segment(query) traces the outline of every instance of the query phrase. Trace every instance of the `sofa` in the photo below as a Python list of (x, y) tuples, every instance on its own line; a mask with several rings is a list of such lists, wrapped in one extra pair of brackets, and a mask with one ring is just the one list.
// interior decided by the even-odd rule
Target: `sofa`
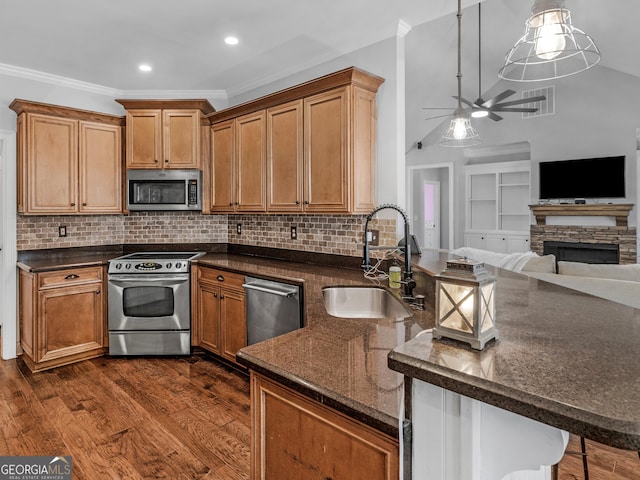
[(511, 271), (519, 272), (533, 278), (589, 294), (636, 308), (640, 308), (640, 264), (590, 264), (577, 262), (557, 261), (554, 255), (539, 256), (534, 252), (529, 252), (505, 254), (481, 250), (468, 247), (464, 247), (449, 252), (454, 255), (468, 258)]

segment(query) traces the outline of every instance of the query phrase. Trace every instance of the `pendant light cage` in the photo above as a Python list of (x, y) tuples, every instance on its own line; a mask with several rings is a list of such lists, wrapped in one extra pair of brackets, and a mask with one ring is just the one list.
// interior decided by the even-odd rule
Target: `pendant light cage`
[(498, 77), (509, 80), (524, 82), (548, 80), (569, 76), (589, 69), (600, 61), (600, 52), (591, 37), (572, 25), (570, 11), (564, 7), (564, 0), (536, 0), (531, 15), (527, 21), (525, 34), (505, 56), (505, 64), (498, 72)]
[(461, 21), (462, 17), (461, 0), (458, 0), (457, 21), (458, 32), (457, 41), (457, 72), (458, 106), (454, 113), (453, 118), (448, 129), (443, 136), (439, 145), (445, 147), (466, 147), (476, 145), (481, 143), (478, 132), (471, 125), (469, 113), (464, 110), (461, 103), (462, 95), (461, 51)]
[(443, 136), (439, 144), (444, 147), (467, 147), (476, 145), (481, 143), (478, 132), (473, 127), (471, 124), (469, 114), (459, 107), (455, 112), (448, 129)]

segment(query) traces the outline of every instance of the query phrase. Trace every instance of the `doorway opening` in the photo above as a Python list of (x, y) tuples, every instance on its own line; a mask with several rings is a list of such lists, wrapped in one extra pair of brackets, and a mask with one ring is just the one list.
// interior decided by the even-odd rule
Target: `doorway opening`
[(453, 176), (453, 162), (418, 166), (408, 167), (408, 197), (409, 213), (411, 220), (413, 233), (416, 237), (420, 246), (426, 249), (438, 249), (449, 250), (453, 248), (454, 233)]
[(18, 330), (17, 319), (16, 264), (17, 260), (16, 231), (16, 145), (15, 132), (0, 131), (0, 284), (4, 285), (0, 293), (0, 322), (1, 356), (3, 360), (15, 358), (17, 353), (17, 336)]

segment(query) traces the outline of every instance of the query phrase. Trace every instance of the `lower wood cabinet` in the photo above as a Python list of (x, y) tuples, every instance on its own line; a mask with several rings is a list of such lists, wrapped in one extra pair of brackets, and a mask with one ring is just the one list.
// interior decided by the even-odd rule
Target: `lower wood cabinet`
[(241, 348), (247, 345), (246, 308), (245, 294), (242, 286), (245, 276), (234, 273), (196, 265), (192, 270), (192, 344), (221, 356), (232, 362), (236, 361), (236, 352)]
[(20, 335), (24, 361), (32, 371), (39, 371), (102, 355), (106, 352), (106, 309), (103, 267), (85, 267), (39, 273), (35, 273), (19, 270)]
[(289, 480), (344, 479), (355, 480), (397, 480), (399, 476), (399, 448), (397, 440), (258, 374), (251, 371), (252, 434), (251, 459), (251, 480)]

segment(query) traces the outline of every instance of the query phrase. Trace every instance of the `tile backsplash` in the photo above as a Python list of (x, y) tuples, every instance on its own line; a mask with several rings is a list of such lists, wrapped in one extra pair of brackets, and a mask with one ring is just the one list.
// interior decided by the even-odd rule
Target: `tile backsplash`
[[(227, 243), (352, 256), (362, 256), (362, 241), (366, 215), (206, 215), (190, 212), (136, 212), (128, 215), (72, 216), (17, 216), (17, 247), (19, 251), (58, 248), (106, 245), (160, 243)], [(380, 230), (380, 245), (394, 245), (397, 241), (395, 219), (374, 219), (370, 223), (370, 228)], [(66, 226), (67, 237), (58, 237), (58, 226)], [(291, 239), (291, 226), (296, 228), (297, 239)], [(237, 224), (241, 224), (241, 234), (237, 233)]]

